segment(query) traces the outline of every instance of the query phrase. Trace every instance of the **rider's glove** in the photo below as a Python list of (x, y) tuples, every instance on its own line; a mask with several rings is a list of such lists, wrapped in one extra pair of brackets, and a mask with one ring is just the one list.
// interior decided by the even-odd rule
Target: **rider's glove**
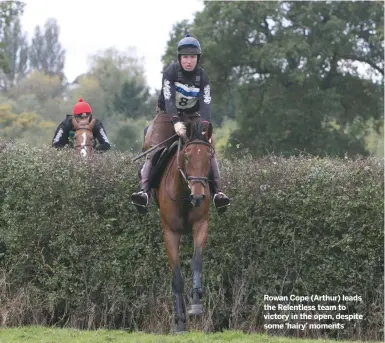
[(180, 137), (185, 138), (186, 136), (186, 128), (184, 123), (182, 122), (178, 122), (174, 124), (174, 127), (175, 131)]

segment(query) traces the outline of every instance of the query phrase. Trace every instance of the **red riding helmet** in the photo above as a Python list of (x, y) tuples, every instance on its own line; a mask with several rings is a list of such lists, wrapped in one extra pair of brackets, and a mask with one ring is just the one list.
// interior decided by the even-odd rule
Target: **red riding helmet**
[(83, 114), (90, 114), (92, 113), (92, 109), (90, 105), (86, 102), (85, 103), (81, 97), (78, 101), (79, 102), (75, 104), (73, 108), (73, 115), (78, 116), (82, 115)]

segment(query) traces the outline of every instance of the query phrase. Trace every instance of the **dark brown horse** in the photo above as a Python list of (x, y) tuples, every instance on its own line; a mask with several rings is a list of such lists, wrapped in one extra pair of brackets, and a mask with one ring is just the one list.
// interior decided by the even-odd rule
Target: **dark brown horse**
[(75, 131), (74, 140), (74, 147), (76, 151), (80, 153), (83, 157), (90, 155), (93, 149), (93, 138), (94, 140), (93, 131), (93, 127), (95, 124), (95, 117), (89, 123), (89, 118), (73, 118), (72, 121), (73, 127)]
[(202, 274), (202, 256), (208, 235), (210, 196), (210, 188), (208, 182), (210, 166), (210, 159), (214, 151), (211, 141), (213, 128), (211, 124), (203, 124), (199, 122), (190, 122), (186, 124), (186, 133), (187, 139), (185, 143), (180, 139), (178, 148), (174, 155), (170, 158), (161, 177), (159, 187), (153, 192), (160, 211), (161, 224), (163, 231), (165, 246), (172, 274), (172, 287), (175, 316), (176, 332), (186, 332), (186, 310), (183, 296), (184, 290), (184, 283), (180, 268), (179, 251), (182, 234), (192, 232), (194, 243), (194, 253), (192, 259), (192, 268), (193, 286), (191, 296), (191, 303), (188, 309), (188, 314), (195, 315), (201, 315), (203, 311), (201, 300), (203, 295)]

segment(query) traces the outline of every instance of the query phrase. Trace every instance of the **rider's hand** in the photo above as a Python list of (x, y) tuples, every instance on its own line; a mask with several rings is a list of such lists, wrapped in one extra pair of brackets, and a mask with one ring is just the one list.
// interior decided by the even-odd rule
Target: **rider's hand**
[(180, 137), (185, 138), (186, 136), (186, 128), (184, 123), (182, 122), (178, 122), (174, 124), (174, 127), (175, 131)]

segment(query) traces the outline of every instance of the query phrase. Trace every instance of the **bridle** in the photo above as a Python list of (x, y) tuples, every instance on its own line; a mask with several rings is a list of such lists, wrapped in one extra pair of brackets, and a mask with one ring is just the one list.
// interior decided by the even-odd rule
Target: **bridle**
[[(189, 181), (202, 183), (202, 184), (205, 189), (208, 183), (208, 177), (188, 176), (187, 177), (182, 167), (180, 167), (179, 162), (179, 154), (181, 149), (182, 143), (182, 139), (180, 136), (178, 143), (177, 153), (178, 154), (174, 155), (174, 160), (176, 157), (177, 161), (177, 169), (183, 180), (186, 184), (188, 187), (190, 191), (192, 189), (191, 188), (189, 184)], [(190, 145), (195, 144), (202, 144), (211, 148), (212, 152), (212, 154), (214, 153), (214, 149), (212, 145), (210, 143), (200, 139), (194, 139), (194, 140), (187, 142), (184, 146), (184, 148), (186, 148)], [(169, 198), (173, 201), (190, 201), (189, 197), (188, 196), (184, 198), (178, 199), (173, 198), (169, 193), (167, 190), (167, 180), (169, 173), (171, 169), (171, 164), (170, 167), (167, 172), (165, 180), (166, 192)]]
[[(179, 162), (179, 153), (181, 146), (181, 139), (180, 137), (178, 142), (177, 157), (177, 168), (182, 177), (190, 189), (189, 181), (196, 182), (200, 182), (203, 186), (205, 189), (208, 183), (208, 177), (187, 176), (185, 174), (182, 168), (180, 167)], [(199, 139), (195, 139), (185, 144), (184, 148), (186, 148), (190, 145), (195, 144), (202, 144), (206, 146), (210, 147), (213, 149), (212, 145), (208, 142)]]

